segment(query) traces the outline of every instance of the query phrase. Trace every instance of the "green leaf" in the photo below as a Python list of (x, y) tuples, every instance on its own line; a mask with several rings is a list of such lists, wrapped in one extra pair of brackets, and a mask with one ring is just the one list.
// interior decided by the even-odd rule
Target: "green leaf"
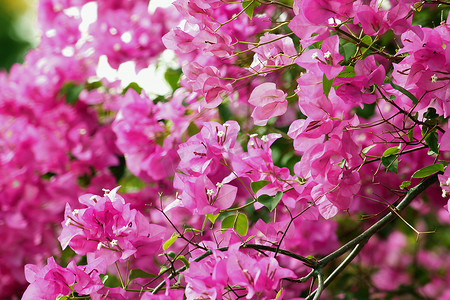
[(262, 204), (269, 209), (270, 213), (271, 212), (276, 208), (282, 197), (283, 193), (284, 192), (278, 191), (276, 195), (275, 196), (263, 195), (259, 196), (257, 200), (258, 200), (258, 202)]
[[(344, 56), (344, 60), (347, 62), (356, 52), (356, 45), (352, 43), (349, 42), (349, 43), (344, 44), (340, 49), (341, 54)], [(350, 77), (354, 77), (352, 76), (347, 76)], [(344, 77), (346, 76), (342, 76), (340, 77)]]
[(422, 2), (415, 2), (413, 6), (416, 11), (419, 12), (422, 10), (423, 4)]
[(165, 242), (164, 242), (163, 246), (163, 250), (165, 251), (176, 241), (179, 236), (178, 233), (173, 233), (170, 239)]
[(368, 146), (363, 149), (362, 150), (361, 152), (365, 155), (374, 147), (377, 145), (375, 144)]
[[(369, 46), (371, 46), (373, 42), (373, 40), (371, 36), (368, 35), (364, 36), (361, 40), (361, 41)], [(363, 46), (360, 47), (365, 50), (362, 51), (362, 55), (363, 54), (369, 49)]]
[(337, 164), (342, 170), (346, 165), (346, 160), (344, 157), (341, 162)]
[(193, 122), (191, 122), (188, 127), (187, 130), (187, 135), (188, 133), (189, 137), (191, 137), (200, 132), (200, 130), (197, 125)]
[(110, 275), (105, 274), (101, 274), (99, 275), (103, 284), (106, 284), (104, 283), (108, 280), (109, 276)]
[(179, 255), (177, 258), (177, 260), (179, 260), (183, 262), (185, 264), (186, 268), (189, 268), (190, 264), (188, 260), (186, 259), (184, 255)]
[(129, 280), (132, 280), (138, 278), (155, 278), (156, 276), (156, 275), (149, 273), (146, 272), (140, 269), (132, 269), (130, 272), (129, 276)]
[(418, 104), (419, 101), (418, 100), (415, 96), (404, 88), (400, 86), (395, 84), (391, 81), (390, 80), (390, 85), (395, 89), (399, 91), (403, 94), (407, 96), (407, 97), (411, 99), (414, 105)]
[(236, 232), (243, 236), (247, 235), (249, 223), (248, 224), (248, 219), (246, 215), (242, 213), (238, 213), (237, 215), (230, 215), (223, 219), (221, 226), (221, 231), (225, 231), (231, 228), (235, 228)]
[(430, 165), (423, 168), (415, 172), (412, 176), (412, 178), (424, 178), (429, 176), (437, 172), (444, 172), (444, 166), (442, 163), (438, 163), (436, 164)]
[(260, 189), (264, 187), (270, 183), (271, 183), (271, 181), (265, 180), (261, 180), (259, 181), (251, 182), (251, 188), (254, 193), (257, 193)]
[(100, 277), (102, 280), (103, 284), (107, 287), (113, 288), (116, 287), (121, 286), (121, 283), (117, 276), (111, 275), (103, 275), (106, 277)]
[(410, 186), (411, 185), (411, 181), (403, 181), (401, 185), (400, 184), (400, 189), (402, 190)]
[(301, 177), (297, 177), (297, 182), (301, 185), (303, 185), (307, 183), (307, 179)]
[(173, 259), (177, 256), (176, 255), (173, 251), (169, 251), (167, 254), (167, 256)]
[(80, 94), (84, 88), (84, 85), (79, 85), (73, 82), (66, 82), (62, 87), (59, 93), (59, 97), (64, 97), (67, 104), (71, 104), (71, 105), (75, 104), (78, 99)]
[(441, 163), (445, 166), (446, 166), (450, 165), (450, 161), (440, 161), (440, 163)]
[(338, 76), (336, 77), (342, 77), (346, 78), (355, 77), (356, 75), (355, 71), (353, 66), (346, 66), (344, 70), (340, 72)]
[(226, 103), (222, 102), (217, 108), (219, 112), (219, 115), (222, 121), (225, 122), (232, 119), (233, 115), (231, 111)]
[(402, 146), (400, 143), (400, 145), (386, 149), (381, 157), (381, 162), (386, 169), (386, 171), (390, 171), (396, 173), (397, 175), (398, 171), (398, 160), (396, 155), (401, 148)]
[(386, 156), (381, 158), (381, 161), (387, 171), (391, 171), (397, 174), (398, 172), (398, 160), (396, 156), (394, 155), (389, 155), (391, 156)]
[(142, 90), (142, 89), (136, 82), (132, 82), (126, 87), (125, 87), (122, 93), (124, 95), (126, 94), (129, 89), (131, 89), (135, 91), (139, 94), (141, 94)]
[(408, 134), (409, 141), (412, 142), (413, 142), (414, 138), (414, 135), (412, 127), (411, 129), (409, 129), (407, 134)]
[(185, 228), (184, 231), (187, 232), (191, 232), (202, 233), (203, 231), (199, 229), (188, 227), (189, 228)]
[(256, 7), (258, 7), (262, 4), (255, 0), (251, 0), (253, 1), (244, 1), (242, 2), (242, 6), (244, 10), (244, 11), (248, 17), (249, 17), (251, 21), (253, 17), (254, 8)]
[(434, 119), (439, 117), (440, 116), (436, 113), (436, 109), (431, 107), (430, 107), (426, 110), (428, 111), (424, 113), (424, 117), (428, 119)]
[(95, 81), (91, 82), (88, 82), (86, 85), (86, 87), (87, 91), (91, 91), (99, 88), (103, 86), (103, 83), (100, 81)]
[(227, 229), (234, 228), (234, 224), (236, 219), (236, 215), (230, 215), (226, 217), (222, 220), (221, 226), (221, 230), (223, 231), (226, 231)]
[(437, 133), (436, 132), (432, 132), (426, 136), (425, 139), (426, 144), (428, 145), (431, 151), (437, 154), (439, 153), (439, 148), (438, 139), (439, 137)]
[(365, 35), (361, 40), (362, 42), (367, 44), (370, 45), (373, 43), (373, 40), (371, 36), (367, 35)]
[(249, 240), (253, 240), (252, 239), (256, 237), (254, 236), (249, 236), (244, 243), (245, 244), (249, 242), (251, 241)]
[(248, 231), (249, 225), (248, 219), (246, 215), (242, 213), (237, 214), (237, 218), (235, 224), (235, 228), (238, 233), (243, 236), (246, 236)]
[(383, 155), (382, 156), (382, 157), (386, 157), (392, 155), (397, 154), (400, 149), (400, 146), (394, 146), (396, 147), (391, 147), (384, 151)]
[(164, 76), (164, 77), (166, 81), (170, 86), (173, 91), (177, 89), (179, 86), (179, 81), (182, 74), (182, 73), (181, 69), (176, 69), (168, 68), (165, 73)]
[(159, 275), (168, 270), (168, 267), (164, 265), (161, 266), (158, 276)]
[(333, 84), (334, 78), (330, 80), (329, 81), (324, 73), (323, 76), (323, 82), (322, 80), (323, 89), (324, 93), (328, 100), (328, 96), (331, 90)]
[(216, 219), (218, 218), (219, 214), (213, 215), (214, 214), (209, 214), (205, 216), (207, 217), (206, 218), (211, 221), (212, 224), (214, 224)]

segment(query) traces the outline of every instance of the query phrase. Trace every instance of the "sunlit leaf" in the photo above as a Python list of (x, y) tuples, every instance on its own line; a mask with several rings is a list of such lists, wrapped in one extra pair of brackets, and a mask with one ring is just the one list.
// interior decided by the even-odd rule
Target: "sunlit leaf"
[(261, 4), (261, 3), (255, 0), (251, 0), (253, 1), (244, 1), (242, 2), (242, 6), (246, 15), (252, 20), (253, 16), (254, 10), (255, 7), (259, 7)]
[(411, 181), (403, 181), (401, 185), (400, 184), (400, 189), (402, 189), (402, 190), (410, 186), (411, 185)]
[(323, 90), (325, 95), (328, 99), (328, 96), (331, 90), (333, 83), (334, 79), (328, 80), (325, 74), (323, 74), (323, 82), (322, 80)]
[(381, 158), (381, 161), (387, 171), (391, 171), (397, 174), (398, 172), (398, 160), (396, 156), (394, 155), (389, 155), (391, 156), (386, 156)]
[(424, 178), (429, 176), (437, 172), (444, 172), (444, 166), (442, 163), (438, 163), (436, 164), (430, 165), (423, 168), (415, 172), (412, 176), (412, 178)]
[(240, 235), (245, 236), (246, 236), (248, 231), (249, 225), (248, 219), (246, 215), (242, 213), (239, 213), (237, 216), (235, 227), (236, 230)]
[(251, 188), (254, 193), (256, 193), (262, 188), (267, 185), (271, 183), (271, 181), (265, 180), (261, 180), (259, 181), (251, 182)]
[(173, 233), (170, 239), (165, 242), (164, 241), (163, 248), (165, 252), (175, 241), (176, 241), (179, 236), (177, 233)]
[(283, 194), (281, 191), (278, 191), (276, 195), (275, 196), (263, 195), (259, 196), (257, 200), (258, 200), (258, 202), (262, 204), (270, 210), (268, 211), (273, 211), (277, 206), (281, 199)]
[(391, 86), (395, 89), (399, 91), (403, 94), (407, 96), (407, 97), (411, 99), (414, 105), (418, 104), (419, 101), (418, 100), (415, 96), (404, 88), (400, 86), (393, 83), (394, 82), (389, 82)]
[(399, 152), (400, 148), (399, 146), (394, 146), (396, 147), (391, 147), (384, 151), (384, 154), (383, 152), (382, 157), (385, 157), (396, 154)]
[(189, 262), (184, 255), (179, 255), (177, 258), (177, 260), (179, 260), (183, 262), (185, 264), (186, 268), (189, 268), (190, 264)]
[(155, 278), (156, 276), (156, 275), (149, 273), (146, 272), (140, 269), (133, 269), (130, 271), (129, 278), (131, 280), (138, 278)]

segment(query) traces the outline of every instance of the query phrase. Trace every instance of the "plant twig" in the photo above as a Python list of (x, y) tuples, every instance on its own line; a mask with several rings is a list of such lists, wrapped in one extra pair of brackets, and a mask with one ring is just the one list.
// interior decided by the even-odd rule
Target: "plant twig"
[[(368, 239), (381, 229), (387, 224), (394, 220), (398, 216), (391, 211), (368, 229), (355, 238), (328, 255), (318, 261), (317, 264), (318, 266), (322, 267), (326, 265), (363, 241)], [(423, 181), (416, 186), (410, 189), (403, 199), (395, 208), (398, 211), (400, 211), (407, 207), (412, 201), (426, 189), (433, 184), (438, 180), (437, 174), (434, 174)]]

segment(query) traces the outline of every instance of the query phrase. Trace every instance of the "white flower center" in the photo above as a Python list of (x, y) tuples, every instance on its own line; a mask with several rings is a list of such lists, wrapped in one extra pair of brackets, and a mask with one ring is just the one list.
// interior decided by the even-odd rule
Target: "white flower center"
[(438, 76), (437, 78), (436, 74), (433, 74), (431, 77), (431, 82), (435, 83), (436, 81), (437, 83)]

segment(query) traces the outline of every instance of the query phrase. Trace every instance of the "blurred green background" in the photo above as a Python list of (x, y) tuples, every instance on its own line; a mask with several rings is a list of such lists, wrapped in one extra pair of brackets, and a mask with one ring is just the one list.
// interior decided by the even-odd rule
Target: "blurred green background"
[(0, 70), (9, 70), (14, 63), (19, 62), (23, 62), (23, 59), (28, 50), (32, 48), (37, 43), (37, 33), (33, 31), (36, 16), (35, 9), (37, 1), (35, 0), (1, 0), (0, 11)]

